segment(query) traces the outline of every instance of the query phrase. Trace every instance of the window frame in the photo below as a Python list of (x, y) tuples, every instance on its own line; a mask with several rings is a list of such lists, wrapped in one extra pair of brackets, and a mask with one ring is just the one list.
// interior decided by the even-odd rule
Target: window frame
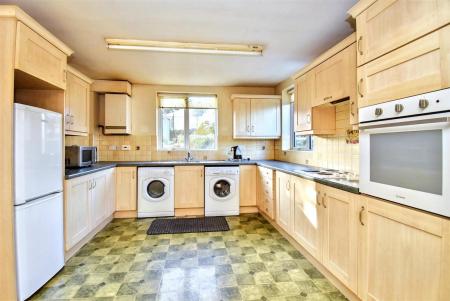
[[(162, 110), (165, 108), (161, 108), (159, 105), (160, 100), (159, 93), (157, 93), (157, 98), (158, 102), (157, 109), (158, 120), (157, 129), (157, 150), (166, 151), (217, 151), (219, 142), (218, 135), (219, 114), (218, 113), (219, 107), (217, 104), (217, 108), (188, 108), (190, 107), (179, 108), (175, 107), (174, 109), (180, 109), (184, 110), (184, 148), (169, 148), (163, 147), (163, 117)], [(215, 110), (215, 124), (214, 128), (215, 132), (214, 137), (214, 148), (210, 149), (199, 149), (190, 147), (189, 130), (189, 111), (192, 109)], [(173, 94), (174, 96), (185, 95), (187, 97), (195, 95), (215, 96), (218, 104), (218, 97), (216, 94), (186, 93), (176, 93), (166, 92), (163, 94)]]

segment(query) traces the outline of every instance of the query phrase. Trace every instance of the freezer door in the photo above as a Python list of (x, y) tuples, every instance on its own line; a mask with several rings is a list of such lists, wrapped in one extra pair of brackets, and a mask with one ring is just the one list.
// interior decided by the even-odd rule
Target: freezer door
[(61, 114), (21, 104), (15, 104), (15, 137), (14, 146), (15, 194), (15, 205), (24, 203), (29, 200), (35, 199), (55, 192), (62, 191), (63, 182), (62, 149), (62, 118)]
[(62, 193), (58, 193), (46, 197), (29, 202), (20, 206), (15, 206), (15, 224), (16, 246), (17, 277), (19, 300), (25, 300), (34, 293), (57, 273), (64, 266), (64, 247), (63, 224), (63, 198)]

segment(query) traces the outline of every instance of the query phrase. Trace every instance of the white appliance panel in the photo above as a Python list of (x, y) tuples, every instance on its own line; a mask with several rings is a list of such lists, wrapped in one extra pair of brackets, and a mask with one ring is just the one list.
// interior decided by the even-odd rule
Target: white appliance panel
[(14, 159), (15, 175), (15, 204), (18, 205), (26, 202), (55, 192), (62, 191), (63, 186), (62, 137), (62, 118), (61, 114), (42, 109), (20, 104), (15, 104), (15, 132), (14, 151), (15, 155)]
[(57, 193), (43, 198), (32, 201), (20, 206), (15, 207), (16, 260), (17, 262), (17, 277), (19, 300), (24, 300), (32, 295), (62, 268), (64, 264), (64, 254), (63, 243), (64, 239), (63, 228), (63, 197), (62, 193)]

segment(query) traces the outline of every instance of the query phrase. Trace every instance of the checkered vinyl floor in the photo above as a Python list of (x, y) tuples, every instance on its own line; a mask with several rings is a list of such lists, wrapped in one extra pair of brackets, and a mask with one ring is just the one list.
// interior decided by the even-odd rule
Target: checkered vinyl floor
[(67, 262), (65, 267), (30, 299), (35, 300), (175, 300), (330, 300), (346, 300), (344, 296), (285, 239), (261, 215), (250, 214), (237, 217), (227, 217), (231, 230), (226, 232), (195, 233), (149, 236), (145, 233), (153, 219), (117, 219), (110, 223), (74, 256)]

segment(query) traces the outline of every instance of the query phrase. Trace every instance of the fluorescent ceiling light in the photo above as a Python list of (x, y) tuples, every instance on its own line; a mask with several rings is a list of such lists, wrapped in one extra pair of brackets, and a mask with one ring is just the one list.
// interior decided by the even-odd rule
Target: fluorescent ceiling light
[(142, 40), (114, 39), (105, 39), (108, 49), (139, 50), (161, 52), (195, 53), (200, 54), (219, 54), (242, 55), (258, 56), (262, 55), (263, 47), (260, 45), (227, 44), (197, 43), (167, 42)]

